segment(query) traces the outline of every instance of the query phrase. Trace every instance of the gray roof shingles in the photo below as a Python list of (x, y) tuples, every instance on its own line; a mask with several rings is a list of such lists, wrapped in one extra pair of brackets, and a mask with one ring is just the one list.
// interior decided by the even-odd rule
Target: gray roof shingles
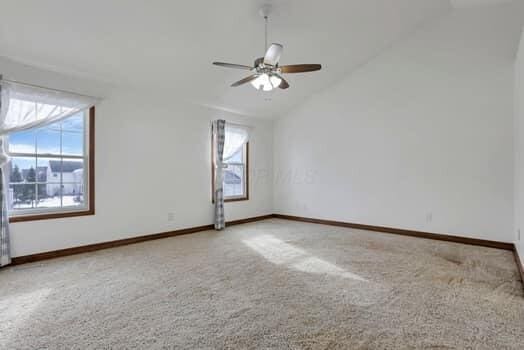
[(52, 172), (72, 172), (78, 169), (82, 169), (83, 167), (83, 162), (81, 161), (66, 161), (54, 160), (50, 160), (49, 163)]

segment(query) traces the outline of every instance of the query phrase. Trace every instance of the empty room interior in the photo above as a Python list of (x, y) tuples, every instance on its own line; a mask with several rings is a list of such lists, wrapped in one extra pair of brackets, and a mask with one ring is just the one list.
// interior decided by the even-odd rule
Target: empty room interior
[(0, 349), (524, 349), (524, 0), (224, 0), (220, 1), (160, 0), (4, 0), (0, 4)]

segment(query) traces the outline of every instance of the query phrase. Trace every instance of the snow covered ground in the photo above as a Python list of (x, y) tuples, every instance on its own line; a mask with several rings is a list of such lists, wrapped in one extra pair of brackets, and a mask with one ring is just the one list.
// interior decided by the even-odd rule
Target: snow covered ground
[[(23, 203), (19, 203), (13, 204), (13, 209), (26, 209), (38, 207), (41, 208), (46, 208), (61, 207), (60, 196), (54, 196), (56, 197), (51, 197), (39, 200), (38, 203), (32, 202)], [(63, 201), (62, 205), (63, 207), (72, 206), (79, 206), (84, 204), (80, 201), (74, 201), (77, 196), (71, 195), (64, 195), (62, 201)]]

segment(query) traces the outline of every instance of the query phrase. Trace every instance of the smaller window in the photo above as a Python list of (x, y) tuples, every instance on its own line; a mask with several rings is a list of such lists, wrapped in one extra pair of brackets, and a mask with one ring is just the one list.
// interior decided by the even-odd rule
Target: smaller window
[[(224, 202), (240, 201), (249, 199), (249, 178), (248, 174), (249, 170), (249, 142), (245, 142), (239, 150), (226, 160), (224, 160), (223, 187), (224, 197)], [(212, 199), (214, 202), (214, 192), (215, 192), (213, 180), (215, 176), (215, 169), (216, 165), (213, 157), (214, 151), (214, 143), (212, 142)], [(226, 136), (226, 143), (228, 139)]]
[(247, 177), (247, 165), (248, 143), (246, 143), (230, 158), (224, 162), (225, 167), (224, 172), (224, 180), (223, 185), (224, 195), (224, 199), (229, 201), (238, 200), (248, 200)]

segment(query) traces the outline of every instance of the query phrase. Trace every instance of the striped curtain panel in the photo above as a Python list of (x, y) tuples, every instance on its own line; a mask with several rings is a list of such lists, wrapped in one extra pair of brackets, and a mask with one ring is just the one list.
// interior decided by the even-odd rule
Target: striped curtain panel
[(214, 164), (215, 168), (214, 187), (214, 197), (215, 211), (214, 226), (216, 230), (221, 230), (225, 228), (224, 207), (223, 182), (223, 158), (225, 138), (225, 120), (214, 120), (212, 126), (212, 131), (213, 135), (212, 139), (214, 143)]
[[(5, 193), (4, 186), (4, 181), (0, 181), (1, 185), (0, 194), (1, 207), (0, 222), (0, 267), (8, 265), (11, 263), (10, 245), (9, 236), (9, 220), (7, 210), (7, 206)], [(0, 169), (0, 176), (4, 177), (3, 170)]]
[[(0, 267), (5, 266), (11, 263), (9, 231), (9, 219), (7, 209), (7, 196), (6, 198), (7, 189), (5, 188), (6, 180), (4, 176), (4, 166), (6, 163), (4, 160), (4, 164), (0, 165)], [(2, 102), (3, 98), (0, 98), (0, 116), (5, 113), (2, 113), (2, 107), (4, 107), (4, 111), (6, 106), (2, 106)], [(0, 139), (1, 146), (0, 149), (3, 149), (3, 144), (5, 141), (5, 137), (1, 136)], [(2, 87), (0, 84), (0, 96), (2, 96)]]
[[(10, 245), (9, 234), (9, 219), (7, 209), (7, 201), (5, 183), (6, 185), (6, 180), (4, 176), (4, 169), (0, 165), (0, 267), (8, 265), (11, 263)], [(2, 136), (0, 143), (4, 141)]]

